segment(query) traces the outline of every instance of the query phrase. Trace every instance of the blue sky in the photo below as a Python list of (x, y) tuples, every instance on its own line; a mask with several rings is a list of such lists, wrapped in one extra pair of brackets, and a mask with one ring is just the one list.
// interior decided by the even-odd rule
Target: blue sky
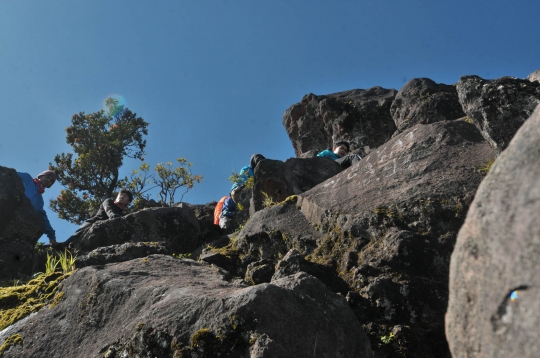
[[(72, 151), (65, 141), (65, 131), (73, 113), (98, 111), (108, 95), (117, 94), (125, 98), (127, 106), (150, 123), (145, 160), (150, 166), (184, 157), (193, 163), (193, 173), (204, 175), (204, 181), (185, 196), (184, 202), (204, 203), (219, 199), (231, 189), (227, 177), (247, 164), (252, 153), (259, 152), (270, 158), (283, 160), (295, 154), (282, 124), (282, 114), (307, 93), (326, 94), (357, 88), (365, 89), (375, 86), (399, 89), (411, 78), (424, 77), (447, 84), (456, 83), (461, 76), (473, 74), (489, 79), (508, 75), (523, 78), (540, 68), (540, 33), (538, 26), (539, 1), (526, 0), (515, 2), (493, 0), (443, 1), (426, 0), (344, 1), (247, 1), (243, 0), (201, 1), (76, 1), (0, 0), (0, 165), (35, 175), (46, 169), (56, 154)], [(65, 241), (78, 226), (61, 220), (46, 207), (59, 241)], [(58, 183), (44, 193), (45, 202), (59, 194), (61, 187)], [(140, 165), (139, 161), (127, 160), (121, 172), (127, 174)]]

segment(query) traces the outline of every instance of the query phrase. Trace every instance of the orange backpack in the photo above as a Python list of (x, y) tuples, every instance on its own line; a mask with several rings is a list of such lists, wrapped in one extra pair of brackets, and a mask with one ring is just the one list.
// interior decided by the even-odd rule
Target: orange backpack
[(215, 225), (219, 225), (219, 220), (222, 210), (225, 200), (229, 197), (227, 196), (226, 196), (222, 198), (217, 204), (214, 211), (214, 223)]

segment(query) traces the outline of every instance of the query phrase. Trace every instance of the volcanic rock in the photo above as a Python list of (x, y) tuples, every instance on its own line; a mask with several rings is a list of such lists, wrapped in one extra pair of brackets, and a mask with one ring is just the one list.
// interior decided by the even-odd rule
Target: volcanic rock
[(159, 208), (148, 208), (119, 218), (97, 221), (91, 227), (70, 243), (71, 247), (83, 252), (88, 252), (100, 247), (122, 244), (129, 242), (159, 242), (164, 241), (169, 243), (172, 250), (178, 254), (190, 253), (198, 246), (200, 229), (199, 224), (192, 209), (186, 205), (181, 207)]
[(283, 124), (291, 140), (297, 157), (303, 157), (306, 153), (310, 152), (309, 156), (313, 156), (311, 151), (319, 152), (325, 149), (330, 148), (338, 141), (348, 141), (351, 146), (351, 150), (363, 157), (370, 148), (375, 148), (381, 145), (391, 137), (396, 128), (389, 111), (397, 91), (393, 89), (386, 89), (379, 87), (374, 87), (367, 90), (357, 89), (326, 95), (309, 94), (303, 97), (301, 102), (295, 104), (285, 111), (283, 118)]
[(152, 255), (145, 259), (80, 269), (65, 281), (61, 290), (62, 299), (53, 308), (45, 309), (0, 333), (0, 342), (19, 334), (24, 344), (10, 346), (4, 353), (4, 358), (17, 357), (105, 357), (112, 358), (129, 356), (152, 357), (214, 357), (219, 355), (234, 357), (304, 357), (308, 351), (310, 357), (372, 357), (369, 341), (343, 297), (330, 292), (315, 278), (303, 273), (251, 287), (235, 285), (223, 280), (221, 274), (206, 264), (159, 255)]
[(453, 357), (537, 357), (540, 350), (540, 299), (540, 276), (540, 230), (538, 216), (540, 209), (540, 141), (540, 106), (531, 117), (524, 123), (506, 149), (497, 159), (479, 188), (457, 240), (450, 267), (450, 295), (448, 311), (446, 315), (446, 332)]
[(493, 80), (485, 80), (477, 76), (462, 76), (457, 84), (457, 88), (459, 99), (464, 111), (472, 121), (495, 151), (499, 154), (505, 149), (512, 138), (525, 120), (529, 118), (540, 101), (540, 82), (532, 82), (528, 80), (506, 77)]
[(432, 123), (444, 120), (454, 120), (465, 116), (458, 98), (456, 87), (451, 85), (439, 84), (427, 78), (415, 78), (406, 83), (398, 92), (391, 106), (390, 111), (397, 128), (400, 132), (417, 124), (425, 124)]
[(24, 186), (16, 171), (13, 169), (0, 166), (0, 281), (8, 281), (13, 279), (31, 275), (35, 267), (35, 257), (36, 253), (34, 248), (44, 231), (44, 224), (42, 216), (35, 211), (30, 201), (26, 196)]
[(353, 309), (364, 324), (374, 344), (394, 329), (399, 330), (402, 337), (397, 346), (407, 347), (408, 355), (419, 357), (449, 356), (444, 333), (444, 314), (446, 310), (449, 261), (458, 231), (482, 177), (478, 169), (494, 158), (496, 154), (473, 125), (464, 121), (442, 121), (427, 125), (417, 125), (398, 135), (353, 166), (299, 196), (298, 204), (306, 218), (324, 233), (313, 253), (307, 257), (310, 261), (334, 267), (350, 288), (362, 298)]
[(250, 209), (252, 215), (266, 206), (265, 201), (271, 201), (275, 203), (281, 202), (290, 196), (302, 193), (310, 189), (329, 178), (342, 171), (343, 169), (339, 164), (329, 158), (321, 157), (316, 157), (312, 158), (289, 158), (284, 162), (277, 160), (264, 160), (259, 163), (255, 169), (254, 174), (254, 184), (252, 202)]
[(540, 69), (539, 69), (529, 75), (527, 78), (529, 81), (534, 82), (532, 81), (540, 82)]

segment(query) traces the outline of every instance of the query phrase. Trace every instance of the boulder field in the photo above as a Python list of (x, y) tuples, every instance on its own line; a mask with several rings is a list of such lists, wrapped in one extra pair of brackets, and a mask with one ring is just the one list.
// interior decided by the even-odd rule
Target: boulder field
[[(215, 203), (185, 204), (168, 208), (149, 208), (97, 223), (70, 246), (77, 252), (76, 271), (59, 282), (58, 275), (41, 280), (55, 282), (55, 290), (40, 310), (22, 311), (20, 297), (34, 297), (0, 289), (0, 322), (11, 322), (0, 328), (0, 356), (7, 357), (294, 357), (536, 357), (539, 351), (537, 274), (540, 251), (538, 221), (540, 116), (540, 89), (536, 71), (528, 79), (502, 78), (488, 81), (477, 76), (464, 76), (454, 85), (438, 84), (427, 78), (412, 79), (399, 91), (377, 87), (320, 95), (309, 94), (285, 111), (283, 121), (297, 158), (261, 161), (254, 171), (254, 187), (243, 189), (237, 231), (227, 234), (212, 224)], [(0, 281), (29, 270), (25, 265), (13, 266), (14, 255), (25, 253), (27, 267), (40, 267), (39, 254), (33, 248), (44, 227), (32, 214), (14, 170), (1, 167)], [(360, 162), (344, 170), (329, 158), (312, 158), (339, 140), (349, 140), (353, 152), (363, 156)], [(17, 289), (30, 290), (31, 284)]]

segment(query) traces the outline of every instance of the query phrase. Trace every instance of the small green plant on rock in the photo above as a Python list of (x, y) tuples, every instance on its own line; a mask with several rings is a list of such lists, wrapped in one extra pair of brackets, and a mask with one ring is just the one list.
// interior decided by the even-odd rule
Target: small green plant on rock
[(23, 344), (23, 340), (21, 335), (20, 334), (16, 334), (7, 338), (4, 343), (0, 346), (0, 357), (2, 357), (5, 350), (14, 345), (21, 345)]
[(173, 253), (172, 256), (172, 257), (180, 259), (185, 258), (191, 258), (192, 254), (190, 253), (181, 254), (177, 254)]
[(261, 190), (262, 191), (260, 191), (264, 198), (263, 201), (263, 205), (266, 209), (266, 207), (270, 207), (276, 204), (270, 196), (269, 194)]
[(477, 168), (480, 173), (482, 176), (486, 176), (490, 169), (494, 163), (496, 158), (492, 158)]
[(381, 341), (383, 344), (387, 344), (391, 343), (394, 338), (395, 338), (392, 331), (387, 335), (389, 336), (381, 336)]

